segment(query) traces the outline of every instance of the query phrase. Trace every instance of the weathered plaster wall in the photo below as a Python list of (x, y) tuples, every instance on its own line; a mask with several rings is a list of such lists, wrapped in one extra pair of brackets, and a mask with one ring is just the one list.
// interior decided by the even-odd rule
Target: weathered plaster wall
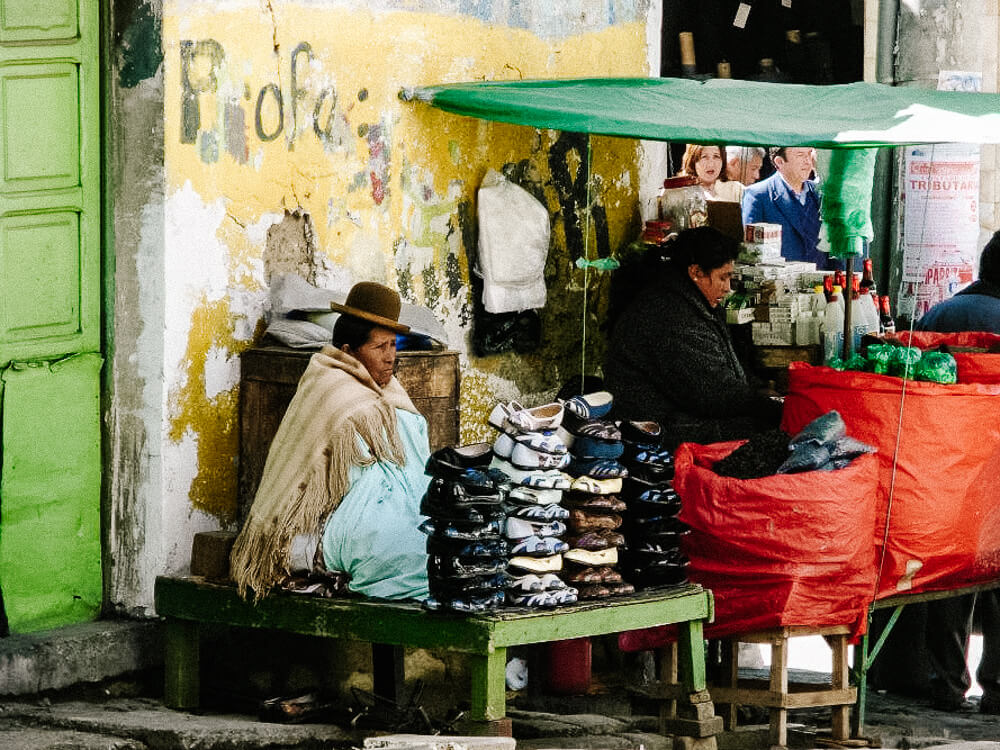
[[(900, 0), (896, 31), (896, 41), (893, 57), (893, 78), (897, 85), (918, 86), (936, 89), (939, 71), (948, 70), (979, 72), (983, 73), (983, 91), (1000, 92), (1000, 71), (998, 67), (998, 52), (1000, 48), (1000, 10), (995, 0)], [(995, 146), (982, 146), (981, 151), (980, 186), (980, 248), (1000, 227), (1000, 193), (998, 189), (1000, 156)], [(874, 80), (876, 57), (874, 44), (878, 31), (878, 3), (866, 2), (866, 78)], [(898, 236), (891, 263), (890, 290), (898, 289), (901, 254)], [(901, 233), (900, 216), (896, 223)]]
[[(468, 441), (492, 437), (484, 419), (496, 398), (546, 399), (580, 368), (585, 277), (572, 263), (586, 251), (593, 257), (610, 254), (638, 230), (640, 173), (654, 160), (630, 140), (593, 138), (590, 223), (585, 222), (588, 181), (585, 137), (475, 121), (399, 100), (402, 86), (459, 80), (649, 74), (658, 4), (650, 0), (575, 0), (563, 3), (525, 3), (514, 0), (419, 0), (371, 2), (328, 0), (291, 2), (165, 3), (162, 13), (163, 68), (115, 96), (136, 138), (121, 143), (116, 292), (116, 393), (112, 416), (112, 549), (121, 562), (113, 575), (112, 600), (127, 610), (149, 607), (153, 575), (186, 568), (193, 532), (233, 524), (235, 509), (239, 353), (260, 340), (271, 273), (294, 268), (319, 286), (342, 288), (364, 278), (398, 287), (405, 299), (429, 306), (445, 324), (453, 347), (463, 352), (462, 439)], [(469, 253), (475, 251), (475, 192), (486, 170), (502, 169), (546, 203), (551, 212), (553, 243), (545, 273), (550, 298), (542, 315), (543, 343), (536, 353), (475, 358), (468, 352), (471, 315)], [(590, 275), (587, 370), (599, 362), (601, 339), (598, 330), (607, 278)], [(162, 174), (144, 162), (158, 153), (154, 143), (162, 131)]]

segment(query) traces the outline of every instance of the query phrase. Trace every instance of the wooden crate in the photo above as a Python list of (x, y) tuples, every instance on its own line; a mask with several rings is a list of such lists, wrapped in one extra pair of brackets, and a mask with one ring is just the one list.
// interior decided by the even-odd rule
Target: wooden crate
[[(280, 346), (265, 346), (251, 349), (243, 353), (241, 360), (240, 403), (239, 409), (240, 433), (238, 480), (238, 516), (241, 524), (249, 507), (261, 478), (269, 446), (313, 352)], [(444, 351), (399, 352), (396, 376), (428, 423), (429, 441), (432, 450), (459, 443), (459, 364), (457, 351)]]

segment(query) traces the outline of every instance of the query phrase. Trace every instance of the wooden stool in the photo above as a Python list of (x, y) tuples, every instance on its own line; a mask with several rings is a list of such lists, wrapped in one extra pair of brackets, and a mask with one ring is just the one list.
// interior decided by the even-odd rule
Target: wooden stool
[[(832, 706), (831, 740), (837, 741), (848, 740), (850, 732), (850, 708), (856, 702), (857, 689), (849, 685), (847, 626), (810, 627), (806, 626), (788, 626), (780, 628), (743, 634), (723, 640), (724, 684), (710, 686), (711, 697), (716, 704), (728, 704), (728, 709), (721, 712), (730, 730), (736, 727), (736, 704), (766, 707), (770, 709), (770, 741), (773, 748), (787, 748), (787, 709), (826, 706)], [(788, 683), (788, 638), (807, 635), (823, 635), (832, 649), (832, 684), (828, 687), (805, 683)], [(739, 680), (737, 654), (740, 642), (767, 644), (771, 646), (770, 680)]]

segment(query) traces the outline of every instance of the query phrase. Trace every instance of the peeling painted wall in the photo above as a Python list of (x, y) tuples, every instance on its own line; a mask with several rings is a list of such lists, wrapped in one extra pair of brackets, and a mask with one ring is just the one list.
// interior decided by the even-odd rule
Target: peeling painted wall
[[(141, 3), (115, 31), (120, 50), (129, 51), (161, 18), (162, 66), (123, 52), (112, 102), (142, 128), (155, 111), (151, 140), (161, 134), (162, 170), (136, 165), (149, 157), (149, 137), (116, 144), (116, 174), (127, 179), (115, 191), (125, 210), (116, 210), (115, 370), (109, 414), (110, 548), (116, 561), (109, 597), (118, 608), (135, 613), (150, 607), (153, 575), (186, 568), (195, 531), (232, 525), (235, 515), (239, 353), (261, 340), (271, 275), (293, 269), (318, 286), (343, 289), (364, 278), (398, 287), (405, 299), (429, 306), (446, 327), (452, 347), (462, 352), (462, 440), (491, 438), (484, 418), (497, 399), (547, 400), (564, 380), (580, 372), (584, 326), (587, 332), (587, 369), (592, 372), (601, 355), (600, 325), (607, 278), (575, 269), (577, 257), (607, 255), (634, 237), (640, 224), (639, 189), (647, 156), (633, 140), (593, 138), (589, 172), (587, 140), (577, 135), (475, 121), (398, 100), (402, 86), (460, 80), (648, 74), (657, 65), (658, 5), (652, 0), (575, 0), (563, 3), (525, 3), (514, 0), (409, 0), (373, 2), (318, 0), (297, 2), (164, 3), (161, 14)], [(476, 241), (476, 187), (490, 168), (502, 170), (542, 200), (550, 210), (553, 240), (545, 271), (549, 300), (542, 313), (542, 344), (535, 353), (474, 357), (469, 344), (472, 304), (469, 263)]]

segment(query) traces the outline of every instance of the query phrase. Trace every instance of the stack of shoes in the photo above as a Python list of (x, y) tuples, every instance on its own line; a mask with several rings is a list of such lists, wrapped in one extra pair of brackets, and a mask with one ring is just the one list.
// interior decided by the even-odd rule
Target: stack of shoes
[(493, 445), (492, 471), (503, 472), (509, 483), (505, 503), (505, 534), (509, 548), (507, 601), (508, 605), (536, 608), (576, 603), (577, 592), (558, 577), (562, 567), (562, 554), (569, 546), (560, 538), (564, 535), (569, 512), (559, 504), (571, 479), (561, 471), (570, 460), (566, 446), (555, 434), (554, 429), (562, 420), (562, 406), (554, 403), (527, 410), (516, 403), (496, 405), (488, 421), (500, 431)]
[(492, 610), (503, 603), (507, 584), (508, 546), (503, 535), (505, 521), (503, 476), (489, 469), (492, 453), (490, 443), (478, 443), (465, 446), (443, 448), (430, 455), (425, 471), (432, 477), (421, 503), (421, 513), (429, 517), (419, 527), (427, 536), (429, 598), (424, 602), (425, 608), (473, 614)]
[(623, 521), (621, 513), (627, 508), (619, 495), (627, 469), (619, 460), (624, 450), (619, 430), (611, 422), (604, 420), (612, 406), (612, 395), (604, 390), (568, 399), (563, 402), (565, 417), (557, 435), (569, 444), (572, 457), (566, 470), (574, 479), (563, 503), (569, 508), (567, 541), (571, 547), (564, 555), (566, 566), (565, 581), (578, 588), (580, 600), (605, 598), (609, 596), (633, 593), (635, 588), (623, 580), (616, 567), (625, 538), (618, 530)]
[(661, 447), (662, 431), (660, 425), (651, 421), (624, 421), (619, 424), (624, 446), (623, 460), (629, 471), (629, 477), (625, 480), (622, 496), (627, 506), (625, 529), (628, 551), (624, 557), (622, 569), (626, 578), (640, 588), (684, 584), (687, 580), (688, 561), (680, 549), (681, 537), (688, 532), (687, 527), (676, 518), (681, 508), (681, 500), (672, 487), (673, 473), (673, 458), (671, 453)]

